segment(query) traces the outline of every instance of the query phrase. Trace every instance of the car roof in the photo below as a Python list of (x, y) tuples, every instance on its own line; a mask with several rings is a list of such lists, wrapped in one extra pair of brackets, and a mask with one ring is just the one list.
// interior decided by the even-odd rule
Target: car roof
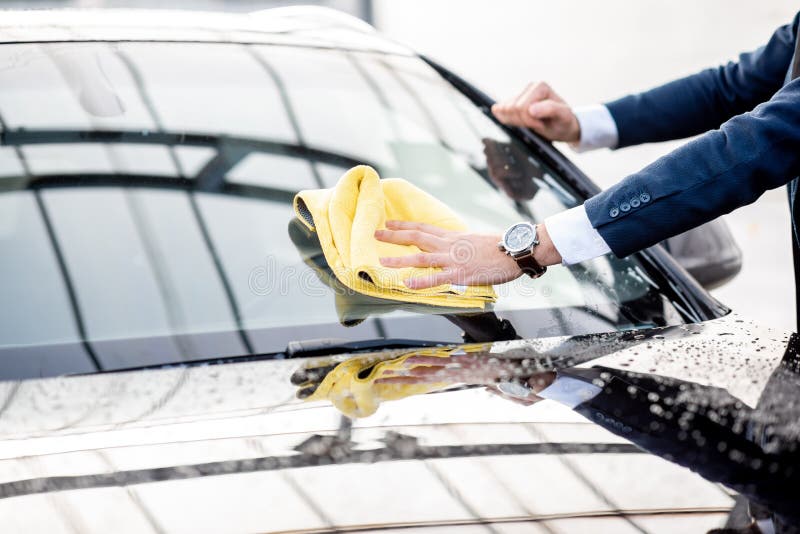
[(0, 44), (42, 42), (125, 41), (228, 42), (263, 43), (328, 48), (366, 50), (405, 55), (412, 54), (411, 50), (382, 36), (369, 24), (351, 15), (329, 8), (309, 6), (298, 6), (263, 10), (249, 13), (235, 13), (200, 11), (131, 9), (86, 9), (0, 10)]

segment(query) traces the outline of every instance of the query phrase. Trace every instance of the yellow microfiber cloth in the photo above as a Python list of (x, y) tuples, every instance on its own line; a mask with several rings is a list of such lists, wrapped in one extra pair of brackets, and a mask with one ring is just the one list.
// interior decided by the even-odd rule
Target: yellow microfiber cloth
[(311, 268), (321, 282), (332, 289), (335, 307), (340, 323), (344, 326), (349, 327), (358, 325), (369, 317), (389, 313), (400, 310), (413, 313), (437, 314), (441, 315), (487, 313), (477, 312), (471, 308), (456, 308), (449, 306), (438, 306), (378, 298), (360, 293), (343, 285), (332, 272), (325, 259), (316, 234), (297, 218), (293, 218), (288, 225), (288, 234), (305, 264)]
[[(448, 347), (420, 349), (387, 359), (382, 360), (377, 355), (356, 356), (337, 364), (324, 376), (313, 394), (305, 398), (306, 401), (328, 400), (342, 413), (352, 418), (369, 416), (375, 413), (382, 402), (397, 400), (411, 396), (443, 390), (456, 384), (443, 378), (441, 382), (428, 383), (424, 382), (404, 384), (375, 382), (382, 377), (390, 376), (387, 371), (401, 372), (418, 366), (405, 363), (411, 356), (441, 357), (444, 365), (451, 356), (489, 350), (487, 344), (472, 344), (459, 347)], [(309, 384), (298, 384), (305, 387)]]
[(427, 275), (440, 269), (434, 267), (422, 268), (411, 267), (396, 269), (384, 267), (379, 262), (380, 257), (401, 256), (421, 252), (416, 246), (385, 243), (374, 238), (374, 231), (384, 229), (386, 220), (414, 221), (431, 224), (448, 230), (465, 231), (467, 226), (445, 204), (403, 179), (381, 179), (372, 167), (361, 165), (346, 171), (334, 188), (303, 191), (294, 197), (294, 209), (299, 219), (310, 229), (316, 232), (327, 263), (339, 281), (354, 291), (375, 297), (414, 303), (463, 308), (484, 308), (485, 304), (497, 300), (492, 286), (459, 286), (448, 284), (426, 289), (410, 289), (402, 283), (407, 278)]

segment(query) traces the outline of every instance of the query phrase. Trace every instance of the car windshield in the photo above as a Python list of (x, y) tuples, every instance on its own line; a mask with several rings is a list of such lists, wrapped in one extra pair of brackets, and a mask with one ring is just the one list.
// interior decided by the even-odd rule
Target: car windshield
[(292, 198), (298, 190), (333, 186), (348, 167), (369, 163), (384, 177), (402, 177), (446, 203), (475, 231), (499, 233), (517, 220), (538, 220), (583, 202), (579, 194), (559, 175), (418, 57), (330, 49), (222, 43), (122, 43), (11, 44), (0, 47), (0, 316), (0, 374), (4, 377), (80, 372), (282, 351), (290, 341), (320, 338), (352, 340), (404, 338), (447, 342), (591, 333), (684, 323), (687, 314), (635, 256), (620, 260), (609, 255), (572, 267), (555, 266), (538, 282), (526, 278), (498, 287), (498, 302), (484, 313), (454, 313), (343, 294), (324, 262), (305, 253), (309, 238), (293, 220)]

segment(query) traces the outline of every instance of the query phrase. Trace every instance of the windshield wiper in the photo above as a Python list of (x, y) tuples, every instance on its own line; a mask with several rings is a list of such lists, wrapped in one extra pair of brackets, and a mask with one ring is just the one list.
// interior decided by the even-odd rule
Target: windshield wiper
[(268, 360), (295, 358), (306, 358), (320, 356), (399, 349), (408, 349), (432, 347), (451, 346), (458, 344), (457, 342), (434, 341), (418, 339), (396, 338), (377, 338), (357, 341), (337, 338), (323, 338), (317, 339), (290, 341), (285, 350), (268, 353), (232, 356), (186, 361), (164, 362), (166, 363), (106, 370), (98, 372), (86, 373), (79, 373), (75, 375), (113, 373), (181, 367), (189, 367)]
[(289, 342), (284, 353), (287, 358), (322, 356), (356, 352), (374, 351), (407, 348), (437, 347), (456, 344), (455, 343), (401, 338), (383, 338), (355, 341), (337, 338), (323, 338), (317, 339), (294, 341)]
[[(511, 323), (506, 319), (501, 319), (492, 311), (472, 314), (445, 314), (444, 317), (463, 330), (462, 341), (437, 341), (408, 338), (378, 338), (362, 340), (349, 340), (341, 338), (325, 338), (290, 341), (284, 350), (266, 353), (248, 354), (184, 361), (176, 361), (125, 368), (99, 371), (103, 373), (186, 367), (266, 360), (297, 358), (305, 358), (340, 354), (400, 349), (452, 346), (461, 343), (480, 343), (520, 339)], [(98, 374), (96, 373), (78, 373), (82, 374)]]

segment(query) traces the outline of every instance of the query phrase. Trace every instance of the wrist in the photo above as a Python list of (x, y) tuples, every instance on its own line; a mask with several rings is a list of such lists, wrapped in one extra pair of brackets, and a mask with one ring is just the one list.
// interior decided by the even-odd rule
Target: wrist
[(579, 152), (603, 148), (615, 148), (618, 144), (618, 132), (616, 123), (608, 108), (604, 105), (593, 105), (574, 108), (573, 114), (578, 126), (578, 134), (576, 140), (571, 143), (572, 147)]
[(534, 394), (537, 394), (551, 385), (557, 377), (557, 373), (553, 371), (548, 371), (535, 374), (527, 378), (526, 382)]
[(562, 263), (562, 258), (549, 235), (545, 224), (541, 223), (537, 225), (537, 235), (539, 243), (535, 248), (533, 252), (534, 259), (543, 267), (560, 264)]
[(571, 114), (571, 119), (572, 125), (568, 137), (567, 142), (573, 145), (579, 145), (581, 140), (581, 129), (580, 122), (576, 114), (570, 110)]

